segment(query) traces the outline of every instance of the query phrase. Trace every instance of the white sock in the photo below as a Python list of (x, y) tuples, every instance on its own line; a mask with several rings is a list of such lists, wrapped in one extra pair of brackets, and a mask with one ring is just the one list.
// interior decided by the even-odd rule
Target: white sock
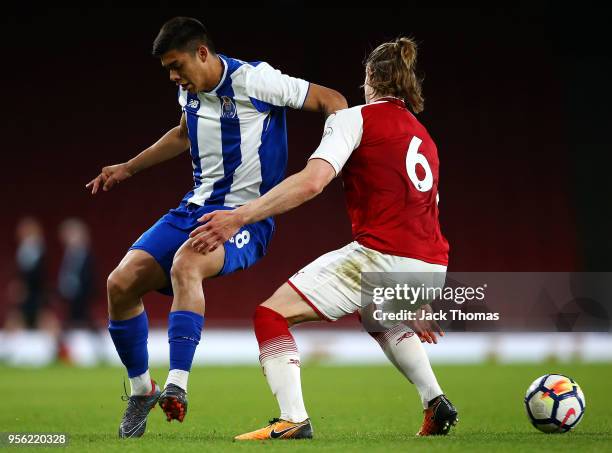
[(399, 324), (383, 332), (376, 333), (372, 335), (380, 345), (388, 358), (403, 375), (416, 386), (424, 408), (427, 408), (428, 402), (443, 393), (434, 374), (425, 350), (419, 338), (413, 331), (403, 324)]
[[(261, 353), (260, 360), (267, 381), (272, 392), (278, 401), (281, 419), (296, 423), (304, 421), (308, 418), (304, 403), (302, 394), (300, 370), (300, 357), (292, 337), (279, 337), (264, 343), (260, 349)], [(284, 349), (279, 356), (279, 348)], [(294, 343), (289, 346), (289, 342)]]
[(131, 378), (129, 378), (131, 390), (131, 395), (144, 395), (150, 393), (152, 390), (152, 384), (150, 374), (148, 368), (144, 373), (138, 376)]
[(181, 388), (187, 392), (187, 384), (189, 375), (188, 371), (177, 369), (170, 370), (166, 381), (165, 386), (166, 388), (170, 384), (174, 384)]

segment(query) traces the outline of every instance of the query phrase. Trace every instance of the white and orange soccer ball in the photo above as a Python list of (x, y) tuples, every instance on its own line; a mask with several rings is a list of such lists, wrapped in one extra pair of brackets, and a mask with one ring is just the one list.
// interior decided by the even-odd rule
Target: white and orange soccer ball
[(547, 374), (536, 379), (527, 390), (524, 402), (529, 419), (536, 428), (545, 433), (564, 433), (574, 428), (582, 419), (586, 406), (584, 395), (579, 385), (572, 379), (566, 376), (558, 374)]

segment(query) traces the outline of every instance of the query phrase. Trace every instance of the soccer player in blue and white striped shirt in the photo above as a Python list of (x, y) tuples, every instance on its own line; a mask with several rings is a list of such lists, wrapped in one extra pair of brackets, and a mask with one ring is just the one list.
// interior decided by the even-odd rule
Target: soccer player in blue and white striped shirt
[[(187, 379), (204, 322), (204, 297), (201, 280), (249, 267), (264, 255), (274, 229), (272, 217), (244, 227), (232, 238), (212, 253), (204, 255), (197, 253), (190, 245), (189, 233), (199, 225), (197, 219), (208, 212), (238, 207), (264, 194), (284, 178), (287, 159), (286, 108), (320, 111), (328, 115), (347, 106), (345, 98), (336, 91), (283, 74), (264, 62), (243, 62), (217, 53), (203, 25), (195, 19), (179, 17), (165, 23), (154, 42), (153, 52), (169, 72), (170, 80), (179, 86), (178, 100), (182, 110), (180, 124), (169, 131), (153, 145), (125, 163), (104, 167), (99, 175), (86, 185), (95, 194), (101, 188), (106, 191), (142, 170), (177, 156), (189, 148), (192, 161), (194, 185), (177, 207), (162, 217), (134, 243), (108, 280), (109, 332), (130, 379), (131, 395), (119, 431), (120, 437), (138, 437), (144, 433), (149, 410), (159, 401), (169, 421), (173, 419), (183, 420), (187, 407)], [(148, 323), (141, 297), (154, 290), (174, 296), (169, 318), (170, 370), (163, 393), (149, 375), (147, 345)]]

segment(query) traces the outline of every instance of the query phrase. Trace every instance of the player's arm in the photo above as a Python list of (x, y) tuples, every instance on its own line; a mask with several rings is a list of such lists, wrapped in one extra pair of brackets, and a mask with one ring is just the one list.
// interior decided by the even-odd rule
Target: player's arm
[(232, 236), (244, 225), (254, 223), (269, 217), (284, 213), (297, 207), (321, 193), (336, 174), (333, 166), (325, 160), (314, 158), (309, 161), (303, 170), (287, 178), (264, 195), (232, 211), (216, 211), (205, 215), (198, 220), (206, 223), (193, 231), (190, 235), (194, 240), (192, 245), (199, 253), (207, 253), (212, 251)]
[(187, 130), (185, 114), (183, 112), (179, 125), (170, 130), (155, 143), (130, 160), (126, 163), (133, 175), (145, 169), (153, 166), (177, 156), (189, 148), (190, 144)]
[(340, 171), (349, 158), (354, 149), (358, 147), (361, 141), (363, 123), (360, 108), (354, 108), (341, 111), (329, 117), (325, 125), (325, 132), (318, 148), (311, 156), (305, 168), (300, 172), (289, 177), (262, 196), (232, 211), (225, 210), (212, 212), (203, 216), (198, 220), (205, 223), (190, 234), (193, 248), (201, 253), (208, 253), (223, 243), (236, 233), (243, 225), (257, 222), (266, 218), (283, 213), (295, 208), (319, 194)]
[(311, 82), (302, 109), (308, 111), (323, 112), (326, 117), (337, 111), (348, 107), (347, 101), (343, 95), (332, 89), (312, 83)]
[(299, 206), (320, 194), (323, 190), (335, 177), (335, 171), (332, 165), (324, 160), (315, 158), (309, 160), (305, 168), (301, 171), (287, 178), (264, 195), (236, 209), (236, 214), (242, 225), (255, 223), (264, 219), (284, 213)]
[(183, 113), (179, 125), (170, 130), (155, 143), (127, 162), (109, 166), (103, 168), (100, 174), (85, 186), (92, 189), (92, 194), (96, 194), (100, 186), (105, 191), (109, 190), (115, 185), (128, 178), (145, 169), (177, 156), (190, 147), (186, 123), (185, 114)]

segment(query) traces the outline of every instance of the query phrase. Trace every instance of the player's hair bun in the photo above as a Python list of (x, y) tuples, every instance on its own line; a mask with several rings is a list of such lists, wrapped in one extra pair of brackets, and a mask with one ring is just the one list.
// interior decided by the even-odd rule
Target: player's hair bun
[(395, 43), (399, 50), (401, 58), (404, 63), (408, 68), (412, 68), (416, 62), (417, 56), (417, 46), (414, 40), (406, 37), (402, 37), (397, 39)]

